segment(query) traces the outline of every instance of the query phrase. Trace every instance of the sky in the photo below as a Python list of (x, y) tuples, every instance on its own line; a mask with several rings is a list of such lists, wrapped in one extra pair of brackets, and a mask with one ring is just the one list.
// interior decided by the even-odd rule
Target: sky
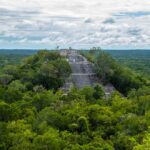
[(58, 46), (61, 48), (65, 48), (69, 47), (81, 49), (94, 47), (100, 47), (104, 49), (150, 49), (150, 0), (0, 0), (0, 48), (17, 48), (40, 49), (44, 48), (49, 49), (55, 48)]

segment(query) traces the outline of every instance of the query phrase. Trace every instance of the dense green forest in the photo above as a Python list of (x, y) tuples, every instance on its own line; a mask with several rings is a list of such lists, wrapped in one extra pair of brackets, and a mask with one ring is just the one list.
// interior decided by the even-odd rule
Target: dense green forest
[[(149, 75), (150, 73), (150, 50), (105, 50), (105, 52), (109, 54), (119, 63), (125, 67), (127, 67), (133, 70), (137, 73), (138, 73), (143, 76), (145, 76), (145, 77), (150, 79)], [(86, 50), (87, 51), (81, 51), (85, 53), (83, 54), (90, 52)], [(97, 51), (95, 54), (97, 55)]]
[(150, 79), (149, 75), (150, 73), (150, 51), (148, 50), (119, 50), (121, 51), (115, 50), (111, 50), (107, 51), (110, 55), (114, 57), (119, 63), (130, 68), (138, 73), (140, 73), (140, 74), (145, 76)]
[(16, 62), (20, 62), (12, 65), (8, 63), (1, 67), (0, 76), (0, 149), (3, 150), (146, 150), (150, 148), (150, 94), (149, 79), (129, 69), (124, 67), (109, 55), (101, 51), (95, 54), (94, 50), (83, 54), (91, 61), (95, 64), (95, 68), (98, 75), (104, 84), (111, 82), (117, 89), (109, 98), (105, 98), (103, 90), (100, 85), (96, 85), (93, 87), (86, 87), (80, 90), (73, 87), (67, 94), (60, 90), (60, 87), (64, 84), (65, 80), (71, 73), (71, 69), (67, 61), (57, 52), (40, 51), (36, 54), (23, 58), (20, 57)]
[[(150, 73), (150, 51), (148, 50), (107, 50), (106, 52), (109, 54), (117, 61), (121, 64), (135, 71), (140, 74), (145, 76), (150, 79), (149, 75)], [(2, 67), (9, 64), (16, 64), (20, 63), (22, 59), (30, 55), (36, 54), (37, 52), (37, 50), (27, 50), (22, 49), (20, 50), (0, 50), (0, 67)]]
[(132, 89), (137, 89), (144, 85), (149, 85), (149, 81), (147, 77), (140, 75), (142, 74), (137, 73), (126, 67), (121, 65), (113, 58), (107, 53), (103, 51), (99, 50), (95, 50), (91, 49), (90, 51), (83, 51), (81, 52), (87, 59), (95, 64), (95, 67), (97, 74), (103, 83), (103, 84), (112, 83), (118, 91), (122, 93), (123, 95), (127, 96), (128, 92)]
[(7, 65), (19, 64), (23, 58), (24, 58), (30, 55), (37, 53), (37, 51), (35, 50), (0, 50), (0, 69)]

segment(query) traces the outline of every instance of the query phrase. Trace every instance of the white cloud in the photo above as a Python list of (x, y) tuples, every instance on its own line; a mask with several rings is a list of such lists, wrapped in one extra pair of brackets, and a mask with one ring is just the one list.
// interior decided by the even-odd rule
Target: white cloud
[(1, 47), (5, 47), (5, 43), (11, 42), (14, 47), (18, 44), (21, 48), (22, 46), (33, 47), (38, 47), (36, 46), (45, 47), (53, 47), (57, 45), (64, 46), (87, 47), (93, 46), (97, 45), (106, 47), (121, 46), (144, 46), (150, 46), (150, 32), (149, 28), (150, 24), (150, 0), (108, 0), (104, 1), (96, 0), (53, 0), (10, 0), (0, 0), (0, 44)]

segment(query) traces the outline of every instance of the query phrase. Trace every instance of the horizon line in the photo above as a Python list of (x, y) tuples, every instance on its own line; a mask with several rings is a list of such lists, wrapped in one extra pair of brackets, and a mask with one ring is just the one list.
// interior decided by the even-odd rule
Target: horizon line
[[(36, 48), (0, 48), (0, 50), (32, 50), (36, 51), (43, 50), (59, 50), (57, 51), (62, 50), (66, 49), (66, 50), (70, 48), (54, 49), (56, 48), (47, 49), (49, 48), (38, 48), (40, 49)], [(105, 48), (100, 50), (150, 50), (150, 48), (142, 48), (144, 49), (140, 48), (130, 48), (124, 49), (126, 48), (119, 48), (121, 49), (117, 48), (116, 49), (114, 48), (107, 48), (109, 49)], [(90, 50), (90, 48), (73, 49), (72, 47), (72, 50)]]

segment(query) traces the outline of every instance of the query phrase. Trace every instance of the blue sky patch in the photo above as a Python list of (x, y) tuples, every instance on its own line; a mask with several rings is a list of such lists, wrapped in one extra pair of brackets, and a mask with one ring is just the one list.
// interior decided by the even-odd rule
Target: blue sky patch
[(114, 16), (127, 17), (138, 17), (150, 15), (150, 11), (140, 11), (136, 12), (122, 12), (112, 15)]

